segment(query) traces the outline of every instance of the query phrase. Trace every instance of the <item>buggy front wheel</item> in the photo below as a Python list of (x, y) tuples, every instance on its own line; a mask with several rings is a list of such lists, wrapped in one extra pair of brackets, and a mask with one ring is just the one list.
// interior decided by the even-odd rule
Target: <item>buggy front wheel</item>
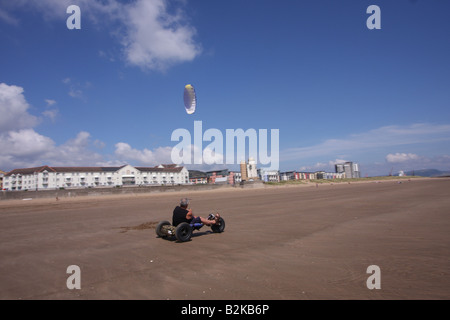
[(212, 225), (211, 226), (212, 231), (215, 233), (220, 233), (224, 231), (225, 227), (225, 222), (223, 218), (221, 217), (220, 217), (217, 223)]

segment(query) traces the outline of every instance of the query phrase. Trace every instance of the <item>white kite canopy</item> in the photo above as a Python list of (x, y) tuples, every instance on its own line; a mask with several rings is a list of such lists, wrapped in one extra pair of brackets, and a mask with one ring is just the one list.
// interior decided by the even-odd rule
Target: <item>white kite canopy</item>
[(196, 97), (195, 90), (193, 86), (189, 84), (188, 83), (185, 87), (184, 92), (184, 103), (186, 111), (188, 114), (192, 114), (195, 112), (196, 106)]

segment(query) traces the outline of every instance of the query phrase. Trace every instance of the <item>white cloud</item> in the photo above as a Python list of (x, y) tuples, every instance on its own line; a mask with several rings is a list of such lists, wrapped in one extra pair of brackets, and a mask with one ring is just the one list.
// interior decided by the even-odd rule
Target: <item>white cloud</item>
[[(114, 29), (113, 36), (119, 41), (122, 46), (125, 61), (131, 65), (148, 70), (164, 70), (175, 64), (191, 61), (201, 53), (201, 46), (195, 41), (196, 29), (187, 22), (186, 15), (182, 8), (183, 0), (177, 2), (178, 8), (174, 12), (168, 9), (168, 0), (134, 0), (125, 2), (117, 0), (44, 0), (35, 1), (27, 0), (20, 0), (15, 2), (0, 12), (0, 19), (13, 24), (19, 24), (18, 20), (8, 11), (19, 10), (36, 10), (47, 20), (58, 20), (67, 19), (68, 15), (65, 11), (69, 5), (75, 4), (80, 7), (82, 19), (88, 19), (100, 28)], [(104, 56), (105, 51), (100, 49), (100, 55)], [(75, 91), (71, 91), (75, 96), (79, 94)], [(110, 55), (108, 59), (115, 60)]]
[(55, 102), (57, 101), (50, 99), (45, 99), (45, 101), (47, 104), (47, 106), (51, 106), (57, 103)]
[(47, 164), (53, 166), (78, 166), (83, 165), (90, 166), (101, 165), (104, 160), (102, 155), (91, 150), (90, 134), (86, 132), (81, 132), (73, 139), (71, 139), (61, 145), (57, 145), (51, 138), (44, 136), (30, 128), (16, 131), (12, 131), (0, 135), (0, 149), (4, 150), (0, 157), (0, 167), (7, 170), (17, 168), (39, 166)]
[(98, 139), (96, 139), (95, 141), (94, 139), (93, 146), (96, 147), (98, 149), (103, 149), (106, 145), (105, 143)]
[(84, 90), (89, 88), (93, 86), (92, 85), (89, 81), (81, 82), (75, 81), (71, 78), (67, 77), (61, 81), (69, 88), (68, 94), (70, 97), (79, 99), (84, 100)]
[(126, 30), (123, 38), (123, 42), (125, 49), (126, 60), (130, 63), (146, 69), (164, 69), (173, 64), (193, 60), (201, 51), (199, 45), (195, 43), (194, 38), (196, 32), (194, 28), (184, 23), (183, 15), (180, 11), (176, 14), (168, 14), (166, 6), (166, 1), (160, 0), (139, 0), (125, 7), (125, 15), (121, 18)]
[(115, 145), (116, 149), (115, 154), (122, 162), (126, 162), (131, 161), (140, 165), (148, 165), (152, 166), (157, 165), (163, 163), (171, 163), (171, 147), (161, 147), (157, 148), (153, 151), (146, 149), (140, 150), (132, 148), (128, 143), (120, 142)]
[(63, 144), (49, 149), (41, 158), (41, 162), (56, 166), (95, 166), (104, 161), (103, 156), (95, 151), (91, 150), (92, 143), (91, 142), (90, 133), (84, 131), (80, 131), (75, 138), (69, 140)]
[(12, 16), (4, 10), (1, 7), (0, 9), (0, 20), (8, 24), (16, 26), (19, 24), (19, 20)]
[[(98, 146), (102, 143), (98, 141), (90, 142), (90, 134), (82, 131), (74, 138), (59, 146), (49, 137), (42, 135), (35, 131), (33, 127), (39, 123), (36, 117), (28, 113), (29, 106), (23, 94), (23, 88), (17, 86), (0, 83), (0, 148), (1, 152), (0, 157), (0, 167), (5, 170), (23, 167), (39, 166), (44, 164), (53, 165), (94, 165), (98, 162), (103, 161), (103, 156), (91, 150), (92, 145)], [(53, 119), (57, 114), (57, 110), (46, 110), (42, 114)]]
[[(54, 107), (52, 109), (48, 109), (42, 112), (42, 115), (45, 117), (50, 119), (52, 121), (50, 122), (55, 122), (57, 116), (59, 112), (58, 108)], [(51, 99), (45, 99), (45, 101), (47, 104), (47, 108), (49, 108), (53, 106), (57, 103), (55, 100)]]
[(53, 122), (55, 121), (57, 116), (59, 112), (58, 109), (53, 109), (49, 110), (46, 110), (41, 113), (46, 117), (47, 117)]
[(2, 153), (6, 154), (15, 158), (24, 158), (28, 159), (32, 157), (37, 157), (45, 153), (49, 149), (53, 148), (54, 143), (52, 139), (39, 134), (30, 128), (31, 129), (23, 129), (16, 131), (10, 131), (0, 136), (0, 149), (4, 151)]
[(22, 87), (0, 83), (0, 133), (15, 130), (32, 127), (38, 123), (38, 118), (28, 113), (29, 105), (26, 101), (23, 93), (24, 91)]
[[(118, 159), (118, 163), (128, 163), (138, 165), (144, 165), (153, 166), (162, 164), (175, 163), (172, 160), (172, 147), (159, 147), (153, 150), (150, 150), (146, 148), (140, 150), (133, 148), (127, 143), (120, 142), (115, 145), (115, 155)], [(190, 145), (191, 157), (191, 164), (185, 163), (180, 163), (178, 164), (192, 170), (216, 170), (228, 168), (227, 164), (215, 163), (216, 159), (223, 159), (223, 154), (215, 153), (213, 149), (206, 148), (202, 151), (195, 145)]]
[(348, 137), (340, 139), (328, 139), (323, 142), (313, 146), (286, 149), (280, 152), (280, 157), (282, 161), (306, 159), (321, 156), (334, 156), (340, 154), (352, 152), (359, 152), (372, 149), (404, 145), (432, 143), (443, 141), (450, 141), (450, 125), (446, 124), (439, 125), (427, 123), (419, 123), (405, 126), (395, 125), (382, 127), (362, 133), (349, 135)]
[(114, 62), (115, 60), (114, 55), (108, 52), (102, 51), (104, 50), (99, 50), (98, 55), (98, 56), (111, 62)]
[(79, 89), (76, 89), (73, 87), (71, 87), (68, 93), (68, 95), (74, 98), (80, 98), (80, 100), (83, 96), (83, 92)]
[(386, 157), (386, 161), (390, 163), (396, 163), (419, 159), (419, 157), (417, 154), (409, 153), (397, 153), (393, 154), (388, 154)]
[(329, 161), (329, 165), (332, 165), (333, 166), (337, 164), (341, 164), (349, 161), (350, 160), (337, 159), (335, 160)]
[(315, 171), (322, 170), (329, 171), (329, 163), (327, 163), (317, 162), (317, 163), (313, 165), (305, 166), (300, 167), (299, 171)]

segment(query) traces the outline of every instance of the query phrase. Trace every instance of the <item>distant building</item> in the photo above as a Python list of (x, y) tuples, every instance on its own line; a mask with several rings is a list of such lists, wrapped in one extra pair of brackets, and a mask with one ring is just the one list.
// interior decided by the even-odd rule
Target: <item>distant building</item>
[(189, 170), (189, 182), (192, 184), (206, 184), (208, 183), (207, 174), (204, 172), (196, 170)]
[(141, 185), (145, 186), (158, 185), (162, 185), (189, 184), (189, 174), (187, 168), (172, 164), (149, 167), (134, 167), (130, 165), (125, 165), (118, 167), (55, 167), (45, 166), (12, 170), (5, 175), (3, 188), (7, 190), (35, 190), (65, 188), (82, 188), (128, 186)]
[(228, 169), (224, 169), (220, 170), (210, 171), (206, 172), (208, 183), (215, 184), (220, 182), (221, 183), (226, 183), (228, 180), (228, 176), (229, 174)]
[(241, 172), (237, 171), (230, 171), (229, 173), (231, 176), (231, 178), (233, 182), (233, 184), (239, 184), (242, 180), (241, 176)]
[(273, 170), (259, 169), (257, 170), (259, 178), (259, 179), (265, 182), (280, 182), (280, 175), (278, 170)]
[(208, 171), (206, 174), (208, 178), (208, 183), (215, 184), (235, 184), (235, 174), (232, 170), (231, 172), (226, 169), (221, 169), (223, 170)]
[(298, 172), (294, 171), (289, 171), (287, 172), (280, 172), (280, 181), (297, 180), (301, 179), (300, 178), (300, 174)]
[(3, 190), (3, 178), (7, 173), (1, 170), (0, 171), (0, 190)]
[(325, 172), (323, 171), (319, 171), (315, 172), (316, 179), (324, 179)]
[(360, 178), (361, 176), (359, 168), (359, 164), (351, 162), (346, 162), (344, 163), (337, 164), (336, 163), (335, 168), (336, 173), (342, 174), (343, 173), (345, 174), (345, 178)]
[(259, 179), (258, 175), (258, 171), (256, 161), (253, 157), (250, 157), (247, 163), (245, 161), (241, 161), (240, 166), (241, 176), (241, 180), (244, 181), (248, 181), (255, 180)]
[(216, 184), (228, 184), (228, 177), (224, 176), (226, 177), (217, 177), (215, 178), (213, 183)]
[(345, 174), (343, 173), (339, 173), (327, 172), (326, 174), (325, 172), (325, 177), (323, 178), (328, 179), (341, 179), (345, 178)]
[(361, 178), (361, 172), (360, 174), (359, 164), (355, 163), (353, 163), (353, 168), (352, 177), (355, 178)]
[(245, 161), (241, 161), (240, 166), (241, 177), (241, 181), (246, 181), (248, 180), (247, 169), (247, 165)]
[(227, 169), (222, 169), (220, 170), (216, 170), (205, 172), (200, 171), (196, 170), (189, 170), (189, 180), (191, 184), (229, 184), (233, 185), (241, 182), (241, 173), (236, 171), (230, 171)]
[(252, 157), (250, 157), (247, 164), (247, 175), (249, 180), (252, 179), (258, 179), (258, 175), (257, 171), (256, 160)]
[(316, 179), (342, 179), (345, 177), (345, 173), (337, 173), (321, 171), (319, 171), (315, 173)]
[(301, 180), (312, 180), (316, 179), (316, 173), (310, 172), (298, 172), (299, 178)]

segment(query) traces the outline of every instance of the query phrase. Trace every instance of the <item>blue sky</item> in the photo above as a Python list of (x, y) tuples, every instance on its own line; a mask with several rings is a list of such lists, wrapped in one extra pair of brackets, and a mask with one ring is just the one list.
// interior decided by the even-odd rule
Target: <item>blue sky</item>
[[(203, 121), (203, 129), (216, 128), (225, 133), (225, 129), (279, 129), (280, 170), (332, 170), (334, 163), (345, 160), (359, 162), (363, 175), (383, 175), (391, 171), (431, 168), (450, 170), (450, 27), (448, 19), (450, 2), (442, 0), (355, 1), (245, 0), (218, 1), (214, 0), (162, 0), (104, 1), (72, 0), (10, 1), (0, 0), (0, 149), (0, 170), (43, 165), (153, 165), (170, 162), (170, 150), (178, 143), (171, 140), (171, 134), (177, 127), (193, 131), (195, 119)], [(196, 114), (189, 115), (183, 109), (183, 89), (188, 82), (196, 88), (198, 103)], [(81, 30), (68, 30), (66, 8), (73, 3), (81, 8)], [(381, 8), (381, 30), (368, 30), (366, 8), (373, 3)], [(203, 165), (196, 167), (205, 170), (215, 168)]]

